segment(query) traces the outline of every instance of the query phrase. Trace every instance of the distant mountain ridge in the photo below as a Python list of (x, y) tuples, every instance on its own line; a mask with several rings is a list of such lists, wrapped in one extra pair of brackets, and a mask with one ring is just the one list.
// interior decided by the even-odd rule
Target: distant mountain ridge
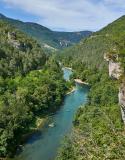
[(87, 67), (91, 68), (95, 67), (100, 69), (104, 67), (106, 64), (106, 62), (104, 60), (104, 54), (110, 51), (116, 50), (117, 54), (119, 51), (119, 47), (122, 48), (119, 46), (124, 46), (125, 28), (125, 16), (123, 16), (108, 25), (100, 30), (94, 33), (89, 37), (85, 39), (84, 39), (77, 44), (71, 47), (67, 48), (62, 51), (61, 51), (60, 57), (63, 62), (72, 66), (76, 66), (77, 63), (81, 63), (85, 65), (87, 65)]
[(12, 19), (7, 17), (2, 14), (0, 14), (0, 19), (1, 19), (8, 22), (12, 25), (19, 29), (20, 30), (26, 33), (30, 36), (34, 38), (39, 41), (39, 43), (45, 47), (47, 46), (54, 49), (54, 48), (57, 49), (65, 48), (71, 46), (76, 43), (77, 43), (82, 39), (87, 37), (91, 35), (92, 33), (91, 31), (87, 31), (73, 32), (61, 32), (53, 31), (49, 29), (48, 28), (43, 26), (36, 23), (28, 22), (23, 22), (19, 20)]

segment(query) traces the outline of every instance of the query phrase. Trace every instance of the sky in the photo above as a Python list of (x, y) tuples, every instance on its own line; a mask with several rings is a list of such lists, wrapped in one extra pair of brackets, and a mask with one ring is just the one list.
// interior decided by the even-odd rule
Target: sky
[(8, 17), (21, 20), (26, 22), (33, 22), (38, 23), (49, 28), (53, 30), (60, 31), (82, 31), (86, 30), (97, 31), (118, 18), (123, 15), (125, 15), (125, 0), (0, 0), (0, 13), (1, 13)]

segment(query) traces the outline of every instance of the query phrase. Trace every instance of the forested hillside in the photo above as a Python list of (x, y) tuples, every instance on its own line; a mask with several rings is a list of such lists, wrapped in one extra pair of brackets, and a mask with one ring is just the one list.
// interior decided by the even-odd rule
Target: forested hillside
[(5, 22), (4, 23), (1, 19), (0, 24), (0, 66), (0, 76), (4, 77), (4, 78), (8, 76), (11, 77), (16, 75), (14, 74), (23, 75), (24, 75), (30, 71), (33, 70), (42, 68), (45, 63), (47, 58), (45, 54), (42, 50), (40, 46), (35, 41), (30, 38), (29, 38), (22, 33), (15, 29)]
[(59, 32), (53, 31), (45, 27), (35, 23), (31, 23), (29, 22), (25, 23), (21, 21), (8, 18), (1, 14), (0, 16), (0, 20), (1, 19), (8, 22), (19, 29), (27, 34), (32, 37), (36, 39), (42, 46), (51, 50), (55, 49), (59, 49), (68, 47), (74, 44), (79, 42), (82, 38), (88, 37), (93, 32), (89, 31), (73, 32)]
[[(60, 40), (58, 44), (50, 35), (40, 40), (38, 36), (39, 34), (45, 31), (48, 35), (51, 31), (46, 28), (42, 27), (36, 24), (28, 24), (28, 29), (26, 23), (9, 19), (1, 15), (0, 26), (0, 118), (0, 157), (13, 157), (19, 145), (24, 141), (24, 137), (28, 134), (36, 131), (41, 123), (41, 121), (58, 109), (68, 89), (73, 83), (73, 81), (67, 83), (63, 78), (63, 72), (61, 67), (58, 62), (58, 61), (68, 67), (68, 66), (73, 68), (72, 80), (78, 78), (89, 84), (90, 91), (88, 97), (88, 102), (85, 106), (81, 106), (75, 117), (73, 130), (71, 134), (66, 140), (63, 146), (60, 150), (57, 159), (60, 160), (92, 160), (90, 159), (98, 160), (109, 159), (116, 160), (114, 159), (125, 160), (125, 132), (123, 123), (121, 119), (120, 107), (118, 104), (118, 92), (121, 82), (125, 81), (124, 73), (125, 73), (125, 16), (122, 17), (98, 32), (94, 33), (89, 37), (83, 40), (78, 44), (72, 47), (65, 49), (60, 53), (58, 52), (57, 56), (53, 55), (47, 55), (40, 46), (37, 41), (27, 36), (24, 32), (28, 33), (31, 36), (38, 38), (42, 43), (46, 43), (53, 46), (59, 48)], [(118, 80), (108, 76), (108, 64), (104, 59), (105, 53), (112, 62), (120, 64), (122, 68), (122, 74)], [(79, 36), (74, 38), (74, 32), (73, 37), (67, 33), (63, 34), (63, 38), (68, 38), (76, 41)], [(59, 39), (61, 33), (55, 33)], [(22, 33), (19, 29), (20, 27), (23, 32)], [(17, 25), (17, 29), (13, 27)]]
[(125, 24), (124, 26), (125, 19), (125, 15), (114, 22), (110, 24), (101, 30), (97, 32), (92, 34), (90, 37), (83, 40), (77, 45), (74, 46), (63, 50), (60, 54), (60, 59), (63, 59), (63, 62), (70, 66), (76, 67), (75, 66), (78, 64), (82, 64), (83, 66), (85, 65), (90, 68), (94, 67), (99, 68), (103, 68), (106, 63), (103, 61), (104, 53), (108, 52), (109, 50), (111, 51), (120, 47), (124, 43), (125, 31)]
[(125, 133), (123, 122), (122, 124), (121, 117), (120, 108), (118, 104), (118, 83), (115, 81), (111, 80), (108, 76), (107, 72), (104, 68), (101, 72), (97, 72), (97, 71), (93, 74), (91, 74), (89, 81), (92, 85), (88, 98), (89, 98), (88, 104), (84, 106), (81, 106), (76, 115), (74, 122), (74, 127), (73, 131), (69, 137), (66, 140), (62, 148), (61, 148), (57, 159), (60, 160), (89, 160), (96, 159), (100, 160), (105, 159), (116, 159), (121, 160), (125, 159), (125, 136), (124, 131)]
[(54, 112), (60, 105), (67, 89), (63, 76), (62, 70), (59, 65), (53, 57), (47, 57), (37, 42), (27, 36), (9, 24), (1, 20), (0, 23), (0, 157), (9, 157), (14, 156), (16, 150), (19, 145), (22, 141), (24, 135), (32, 132), (37, 129), (38, 125), (37, 123), (38, 119), (45, 117), (52, 112)]
[[(123, 120), (121, 112), (121, 107), (118, 101), (119, 101), (118, 95), (121, 84), (125, 84), (125, 24), (125, 16), (124, 16), (114, 22), (85, 40), (83, 40), (80, 44), (63, 51), (62, 55), (60, 57), (63, 63), (73, 67), (74, 71), (73, 79), (77, 77), (85, 81), (89, 84), (90, 90), (88, 97), (88, 102), (85, 106), (81, 106), (76, 115), (74, 121), (74, 126), (73, 131), (70, 136), (67, 137), (62, 148), (60, 150), (58, 155), (57, 160), (103, 160), (109, 159), (116, 160), (125, 160), (125, 132)], [(111, 62), (115, 64), (120, 64), (120, 68), (122, 68), (122, 73), (120, 77), (116, 80), (116, 78), (109, 76), (109, 64), (104, 59), (104, 54), (106, 54)], [(124, 110), (123, 113), (124, 116)]]

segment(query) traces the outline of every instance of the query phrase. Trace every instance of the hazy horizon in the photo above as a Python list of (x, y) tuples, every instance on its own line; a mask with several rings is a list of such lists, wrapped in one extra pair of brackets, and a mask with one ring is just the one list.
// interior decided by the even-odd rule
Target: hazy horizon
[(1, 13), (10, 18), (17, 19), (26, 22), (31, 22), (39, 24), (48, 28), (54, 31), (75, 32), (73, 31), (77, 32), (86, 30), (91, 31), (97, 31), (109, 24), (123, 15), (125, 15), (125, 0), (113, 1), (115, 0), (76, 0), (78, 1), (72, 0), (67, 1), (65, 0), (52, 0), (54, 1), (46, 0), (29, 0), (25, 1), (25, 0), (20, 1), (14, 0), (0, 0), (0, 13)]

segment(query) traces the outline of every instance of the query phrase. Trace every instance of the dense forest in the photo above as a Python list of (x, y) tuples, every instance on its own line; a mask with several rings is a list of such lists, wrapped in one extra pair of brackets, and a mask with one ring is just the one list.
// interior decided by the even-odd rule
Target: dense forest
[(122, 53), (124, 53), (125, 32), (125, 25), (124, 27), (125, 16), (123, 16), (120, 18), (114, 22), (113, 22), (101, 30), (92, 34), (91, 36), (87, 38), (82, 40), (80, 43), (68, 48), (63, 50), (57, 54), (61, 61), (62, 59), (63, 63), (69, 65), (69, 66), (77, 68), (78, 65), (79, 67), (79, 64), (84, 66), (84, 65), (88, 68), (93, 68), (102, 69), (105, 65), (106, 67), (106, 62), (103, 60), (104, 54), (115, 49), (116, 49), (117, 54), (119, 54), (120, 47), (121, 49), (122, 47), (122, 51), (120, 51)]
[(70, 136), (66, 138), (65, 143), (63, 143), (63, 147), (60, 149), (59, 154), (57, 159), (60, 160), (76, 160), (105, 159), (117, 159), (121, 160), (125, 159), (125, 154), (124, 156), (125, 151), (124, 148), (125, 143), (124, 126), (122, 122), (121, 117), (120, 108), (118, 104), (118, 82), (111, 79), (110, 79), (106, 70), (102, 70), (104, 71), (99, 71), (94, 72), (94, 70), (91, 75), (88, 79), (88, 82), (91, 83), (91, 88), (88, 97), (89, 99), (88, 104), (84, 105), (86, 106), (81, 106), (77, 113), (75, 117), (74, 123), (74, 127), (73, 131)]
[[(124, 81), (125, 61), (125, 25), (124, 27), (125, 15), (119, 19), (98, 32), (94, 33), (89, 37), (83, 40), (78, 44), (72, 47), (66, 49), (61, 52), (57, 52), (57, 56), (50, 54), (51, 55), (46, 54), (36, 40), (29, 37), (3, 20), (0, 20), (0, 101), (0, 157), (13, 157), (19, 145), (23, 140), (24, 135), (30, 133), (37, 128), (37, 120), (41, 117), (45, 117), (58, 109), (61, 104), (65, 94), (68, 89), (73, 83), (75, 78), (78, 78), (88, 83), (90, 88), (87, 105), (81, 106), (77, 112), (73, 123), (74, 125), (71, 135), (66, 138), (58, 155), (57, 160), (83, 160), (100, 159), (98, 160), (107, 159), (118, 159), (122, 160), (125, 159), (125, 143), (124, 126), (121, 117), (120, 108), (118, 104), (118, 91), (121, 81)], [(108, 63), (104, 59), (104, 54), (106, 53), (112, 61), (119, 62), (123, 70), (123, 74), (118, 81), (108, 76)], [(71, 78), (71, 82), (66, 82), (63, 78), (63, 72), (61, 67), (58, 62), (59, 61), (66, 66), (72, 67), (73, 71)], [(117, 55), (118, 59), (115, 56)]]
[(79, 42), (82, 38), (85, 38), (91, 35), (92, 33), (91, 31), (87, 31), (73, 32), (61, 32), (53, 31), (41, 25), (36, 23), (26, 22), (26, 23), (21, 21), (9, 18), (1, 14), (0, 15), (0, 19), (5, 20), (3, 21), (8, 22), (20, 30), (32, 37), (36, 39), (42, 46), (51, 50), (60, 49), (68, 47), (74, 45), (74, 44)]
[[(63, 63), (70, 66), (74, 69), (73, 79), (77, 77), (84, 81), (88, 82), (90, 87), (90, 91), (88, 95), (88, 102), (85, 106), (81, 106), (77, 112), (74, 121), (74, 125), (73, 130), (70, 136), (66, 137), (62, 147), (59, 151), (58, 155), (57, 160), (88, 160), (95, 159), (93, 160), (112, 159), (117, 159), (121, 160), (125, 159), (125, 134), (124, 125), (121, 116), (121, 111), (120, 107), (118, 103), (118, 94), (121, 83), (124, 83), (125, 63), (125, 25), (124, 27), (125, 15), (95, 34), (94, 33), (91, 37), (84, 40), (78, 45), (67, 49), (62, 52), (58, 57), (62, 59)], [(104, 54), (106, 53), (111, 61), (115, 63), (120, 63), (123, 72), (119, 80), (109, 77), (109, 73), (108, 63), (104, 59)]]
[(41, 68), (46, 62), (47, 57), (43, 51), (42, 50), (39, 44), (35, 43), (37, 42), (35, 41), (30, 38), (29, 38), (24, 34), (16, 29), (15, 29), (6, 23), (2, 21), (0, 21), (0, 41), (1, 39), (0, 48), (0, 76), (4, 77), (4, 78), (8, 77), (12, 77), (16, 75), (24, 75), (30, 71), (33, 70)]
[(65, 94), (67, 87), (65, 82), (63, 78), (63, 74), (62, 70), (59, 65), (53, 57), (49, 57), (44, 53), (39, 44), (34, 40), (28, 37), (24, 34), (7, 23), (0, 21), (0, 74), (0, 135), (0, 157), (9, 157), (13, 156), (15, 152), (17, 147), (22, 140), (22, 136), (33, 131), (33, 124), (36, 123), (38, 117), (43, 115), (44, 116), (52, 112), (54, 112), (61, 103)]

